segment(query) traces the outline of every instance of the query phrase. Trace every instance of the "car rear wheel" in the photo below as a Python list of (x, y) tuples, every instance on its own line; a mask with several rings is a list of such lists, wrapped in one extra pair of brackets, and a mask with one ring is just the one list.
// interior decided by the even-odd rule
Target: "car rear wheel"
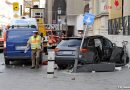
[(9, 65), (10, 63), (9, 59), (5, 58), (5, 65)]

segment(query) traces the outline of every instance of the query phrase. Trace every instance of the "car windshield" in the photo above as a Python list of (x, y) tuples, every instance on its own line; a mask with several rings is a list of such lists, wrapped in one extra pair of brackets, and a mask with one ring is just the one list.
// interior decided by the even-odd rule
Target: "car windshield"
[(81, 40), (73, 39), (69, 39), (71, 40), (62, 40), (59, 44), (58, 46), (65, 46), (69, 47), (80, 46), (81, 42)]
[(18, 31), (13, 30), (8, 32), (7, 40), (16, 41), (14, 42), (21, 41), (25, 41), (26, 39), (26, 42), (33, 33), (32, 34), (32, 30), (16, 30)]

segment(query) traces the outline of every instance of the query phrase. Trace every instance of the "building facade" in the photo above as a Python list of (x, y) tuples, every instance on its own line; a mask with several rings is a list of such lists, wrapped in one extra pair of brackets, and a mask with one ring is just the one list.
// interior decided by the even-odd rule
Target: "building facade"
[(108, 20), (111, 19), (122, 17), (122, 0), (90, 0), (89, 5), (90, 3), (90, 12), (94, 14), (95, 14), (96, 17), (95, 20), (91, 33), (91, 35), (100, 34), (105, 35), (103, 34), (107, 35), (108, 33), (108, 26), (109, 28)]
[(62, 13), (60, 16), (61, 20), (61, 22), (63, 25), (67, 25), (68, 32), (71, 32), (67, 34), (69, 34), (69, 36), (73, 36), (78, 34), (78, 30), (83, 30), (83, 24), (82, 22), (84, 11), (87, 11), (89, 7), (87, 6), (88, 4), (88, 2), (83, 0), (47, 0), (48, 18), (48, 23), (52, 24), (56, 23), (54, 24), (58, 23), (58, 16), (57, 11), (58, 7), (61, 7)]
[(89, 4), (90, 10), (90, 12), (94, 14), (96, 16), (95, 21), (93, 26), (89, 31), (89, 35), (102, 34), (107, 33), (108, 26), (107, 22), (108, 24), (108, 19), (109, 15), (108, 6), (107, 8), (108, 4), (108, 0), (90, 0)]
[(129, 16), (130, 14), (130, 4), (129, 6), (130, 0), (124, 0), (124, 8), (123, 6), (124, 10), (123, 9), (124, 13), (123, 11), (124, 15), (123, 13), (124, 16)]

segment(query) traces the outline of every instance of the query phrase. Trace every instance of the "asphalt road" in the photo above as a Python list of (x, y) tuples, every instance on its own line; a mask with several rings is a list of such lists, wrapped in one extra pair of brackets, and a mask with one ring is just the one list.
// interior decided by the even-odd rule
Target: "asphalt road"
[[(53, 79), (48, 79), (46, 74), (47, 70), (46, 71), (47, 66), (44, 66), (40, 67), (40, 69), (31, 70), (30, 68), (30, 64), (23, 63), (23, 62), (18, 64), (12, 65), (11, 65), (7, 67), (4, 65), (4, 61), (3, 54), (0, 54), (0, 90), (128, 90), (126, 89), (130, 90), (130, 69), (126, 68), (122, 68), (124, 69), (120, 71), (111, 72), (107, 72), (85, 73), (71, 73), (66, 70), (55, 70), (55, 78)], [(24, 64), (26, 65), (23, 65)]]

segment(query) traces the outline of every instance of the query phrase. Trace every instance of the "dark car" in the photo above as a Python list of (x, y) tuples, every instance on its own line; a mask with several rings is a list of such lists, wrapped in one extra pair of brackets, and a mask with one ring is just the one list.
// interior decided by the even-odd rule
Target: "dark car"
[[(122, 59), (123, 53), (123, 49), (122, 47), (118, 47), (114, 44), (108, 39), (103, 36), (95, 35), (97, 36), (91, 36), (85, 37), (83, 44), (79, 51), (79, 63), (84, 64), (89, 64), (105, 62), (110, 62), (118, 64), (122, 64), (124, 63)], [(74, 64), (75, 56), (75, 51), (77, 47), (80, 47), (81, 42), (81, 38), (67, 38), (69, 39), (62, 40), (58, 46), (57, 46), (55, 50), (56, 54), (56, 59), (55, 57), (56, 63), (59, 67), (59, 68), (65, 66), (69, 65), (73, 65)], [(127, 60), (127, 64), (129, 61), (130, 60)], [(112, 53), (114, 52), (116, 51), (116, 53)]]

